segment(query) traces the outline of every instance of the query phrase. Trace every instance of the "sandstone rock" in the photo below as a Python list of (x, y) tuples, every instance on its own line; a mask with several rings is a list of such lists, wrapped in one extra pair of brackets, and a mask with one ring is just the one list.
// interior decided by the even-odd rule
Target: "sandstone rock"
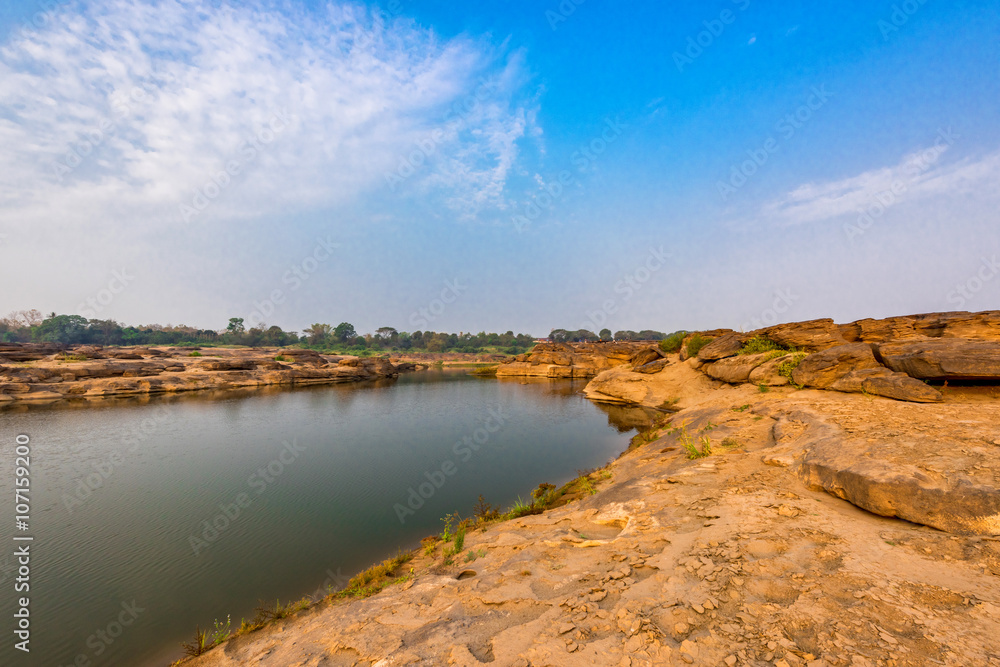
[(198, 370), (230, 372), (235, 371), (243, 371), (254, 370), (256, 367), (256, 362), (251, 359), (210, 359), (199, 361), (195, 366)]
[(947, 475), (931, 473), (914, 466), (912, 461), (948, 448), (948, 443), (924, 439), (903, 449), (896, 445), (889, 451), (882, 443), (873, 451), (869, 442), (851, 438), (835, 429), (828, 428), (808, 446), (799, 466), (799, 476), (806, 485), (815, 490), (823, 490), (876, 514), (899, 518), (958, 534), (1000, 535), (1000, 489), (995, 485), (975, 484), (968, 476), (957, 471)]
[(643, 374), (652, 374), (660, 371), (671, 363), (669, 359), (661, 358), (654, 361), (644, 364), (633, 369), (635, 372)]
[(887, 377), (893, 375), (893, 371), (883, 367), (877, 368), (866, 368), (853, 370), (842, 377), (833, 382), (827, 389), (848, 393), (861, 393), (865, 390), (862, 383), (868, 378), (883, 377)]
[(840, 327), (843, 336), (850, 341), (878, 342), (929, 337), (953, 337), (1000, 341), (1000, 311), (988, 311), (975, 313), (961, 312), (935, 313), (888, 318), (876, 320), (870, 318), (857, 321)]
[(648, 347), (638, 352), (632, 357), (630, 358), (629, 363), (635, 368), (654, 362), (662, 358), (663, 356), (660, 350), (655, 347)]
[(750, 337), (749, 335), (737, 332), (730, 332), (715, 339), (700, 350), (697, 355), (697, 358), (703, 361), (712, 361), (735, 356)]
[(710, 377), (728, 383), (735, 384), (747, 382), (752, 371), (767, 361), (769, 353), (742, 355), (726, 358), (706, 365), (703, 369)]
[(852, 371), (868, 368), (877, 368), (882, 367), (875, 358), (870, 345), (866, 343), (852, 343), (831, 348), (805, 357), (792, 373), (792, 379), (797, 384), (815, 388), (826, 389)]
[(794, 355), (790, 354), (774, 358), (766, 361), (752, 370), (747, 381), (756, 385), (777, 386), (783, 386), (789, 384), (790, 380), (778, 372), (779, 367), (784, 363), (794, 358)]
[(756, 335), (761, 335), (785, 347), (792, 347), (809, 351), (820, 351), (845, 344), (848, 342), (843, 336), (840, 329), (832, 319), (818, 319), (816, 320), (778, 325), (752, 332), (751, 336)]
[(870, 394), (891, 398), (898, 400), (926, 403), (943, 401), (944, 398), (940, 391), (920, 381), (902, 373), (892, 373), (888, 375), (878, 375), (869, 377), (863, 380), (862, 385), (864, 391)]
[(1000, 379), (1000, 341), (970, 340), (962, 338), (941, 338), (906, 341), (894, 341), (877, 345), (877, 351), (883, 363), (892, 370), (905, 373), (912, 377), (923, 379), (958, 380), (991, 380)]

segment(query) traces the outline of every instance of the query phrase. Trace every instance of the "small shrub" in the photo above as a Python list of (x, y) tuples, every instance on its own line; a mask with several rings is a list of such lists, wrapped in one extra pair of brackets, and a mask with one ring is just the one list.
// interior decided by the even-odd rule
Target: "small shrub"
[(679, 331), (672, 334), (660, 341), (659, 346), (660, 350), (668, 354), (678, 353), (682, 347), (684, 338), (687, 336), (687, 332), (683, 331)]
[(767, 393), (770, 391), (770, 387), (769, 387), (765, 384), (762, 383), (758, 385), (758, 389), (759, 393)]
[(282, 362), (287, 361), (291, 361), (291, 359), (280, 354), (275, 357), (274, 358), (275, 361)]
[(791, 384), (800, 389), (804, 387), (796, 383), (792, 378), (792, 374), (797, 367), (807, 355), (806, 353), (796, 353), (794, 357), (779, 364), (777, 371), (779, 375), (787, 378)]
[(203, 356), (201, 352), (197, 351), (193, 351), (188, 354), (189, 357), (199, 357)]
[(787, 352), (787, 349), (764, 336), (757, 335), (747, 341), (737, 354), (742, 355), (746, 355), (757, 354), (776, 351)]
[(699, 334), (694, 334), (688, 341), (686, 348), (688, 357), (695, 357), (701, 349), (711, 342), (711, 339), (703, 337)]
[(455, 536), (454, 543), (454, 553), (460, 553), (464, 547), (464, 542), (466, 530), (464, 524), (460, 524)]
[(480, 494), (476, 505), (473, 510), (474, 515), (479, 522), (486, 522), (496, 520), (500, 515), (500, 510), (485, 501), (484, 497)]
[(541, 483), (531, 494), (534, 505), (541, 506), (547, 505), (551, 498), (552, 493), (556, 490), (555, 485), (548, 483)]
[(191, 656), (198, 656), (202, 654), (212, 647), (208, 640), (208, 632), (200, 630), (200, 627), (196, 627), (196, 634), (193, 642), (182, 643), (182, 647), (186, 655)]
[(686, 424), (680, 428), (680, 436), (679, 441), (687, 453), (688, 459), (696, 459), (706, 457), (712, 455), (711, 442), (709, 436), (705, 436), (701, 439), (702, 447), (699, 449), (686, 430)]
[(230, 637), (231, 619), (228, 615), (226, 622), (223, 626), (218, 620), (214, 620), (214, 627), (211, 639), (211, 645), (218, 645)]

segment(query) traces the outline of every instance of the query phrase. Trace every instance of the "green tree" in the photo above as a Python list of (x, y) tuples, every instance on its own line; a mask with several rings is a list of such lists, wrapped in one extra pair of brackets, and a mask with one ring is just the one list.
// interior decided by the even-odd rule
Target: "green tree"
[(241, 334), (245, 332), (244, 322), (244, 318), (238, 318), (234, 317), (229, 319), (229, 323), (227, 327), (227, 331), (232, 334), (237, 335)]
[(330, 324), (314, 323), (307, 329), (302, 332), (308, 337), (309, 344), (314, 345), (319, 345), (326, 342), (331, 332), (332, 328)]
[(36, 341), (51, 342), (65, 344), (81, 343), (86, 342), (88, 320), (80, 315), (56, 315), (52, 313), (49, 317), (32, 329), (32, 336)]
[(357, 338), (357, 333), (353, 325), (346, 322), (341, 322), (334, 330), (334, 335), (337, 341), (344, 343), (350, 342)]
[(603, 328), (599, 333), (600, 340), (607, 342), (612, 340), (612, 332), (607, 328)]

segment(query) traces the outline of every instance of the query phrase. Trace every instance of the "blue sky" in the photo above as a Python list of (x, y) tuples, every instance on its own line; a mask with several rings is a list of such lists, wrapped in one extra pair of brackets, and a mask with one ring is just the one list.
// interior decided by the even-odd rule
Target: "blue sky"
[(1000, 187), (1000, 5), (994, 2), (683, 2), (458, 2), (395, 0), (378, 5), (321, 2), (235, 3), (193, 0), (70, 2), (15, 0), (0, 12), (0, 282), (0, 313), (26, 308), (219, 329), (234, 315), (298, 330), (314, 322), (352, 321), (359, 329), (508, 330), (545, 334), (553, 327), (631, 329), (743, 328), (818, 317), (846, 320), (923, 312), (1000, 308), (1000, 277), (995, 269)]

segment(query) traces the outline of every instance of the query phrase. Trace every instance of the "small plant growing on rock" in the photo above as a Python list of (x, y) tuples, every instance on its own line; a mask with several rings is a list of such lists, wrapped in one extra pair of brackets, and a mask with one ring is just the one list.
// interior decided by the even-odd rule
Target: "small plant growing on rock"
[(738, 353), (740, 355), (745, 355), (758, 354), (768, 352), (781, 353), (773, 355), (776, 356), (794, 351), (779, 344), (763, 336), (758, 335), (753, 337), (745, 343)]
[(765, 384), (762, 383), (758, 385), (758, 389), (759, 393), (767, 393), (770, 391), (770, 387), (769, 387)]
[(731, 408), (732, 411), (735, 412), (741, 413), (745, 411), (751, 407), (750, 404), (745, 404), (740, 406)]
[(200, 627), (196, 627), (196, 633), (194, 641), (181, 644), (186, 655), (191, 656), (199, 656), (213, 646), (208, 639), (208, 632), (200, 630)]
[(711, 339), (703, 337), (699, 334), (694, 334), (688, 341), (686, 348), (688, 357), (695, 357), (701, 349), (711, 342)]
[(711, 442), (709, 436), (703, 436), (701, 440), (702, 446), (700, 450), (693, 440), (686, 431), (686, 427), (681, 427), (681, 435), (679, 441), (686, 451), (689, 459), (694, 459), (706, 457), (712, 454)]
[(193, 357), (199, 357), (203, 356), (201, 352), (197, 351), (193, 351), (188, 354), (188, 356)]
[(794, 357), (779, 364), (777, 371), (779, 375), (787, 378), (792, 385), (799, 389), (803, 389), (803, 385), (800, 385), (795, 382), (792, 377), (793, 372), (807, 355), (806, 353), (800, 353), (796, 353)]
[(687, 335), (687, 331), (678, 331), (668, 336), (659, 342), (659, 347), (664, 353), (671, 354), (678, 353), (681, 349), (684, 339)]
[(480, 494), (473, 511), (474, 515), (480, 523), (488, 522), (498, 519), (500, 515), (500, 511), (498, 508), (494, 508), (490, 503), (486, 502), (482, 494)]

